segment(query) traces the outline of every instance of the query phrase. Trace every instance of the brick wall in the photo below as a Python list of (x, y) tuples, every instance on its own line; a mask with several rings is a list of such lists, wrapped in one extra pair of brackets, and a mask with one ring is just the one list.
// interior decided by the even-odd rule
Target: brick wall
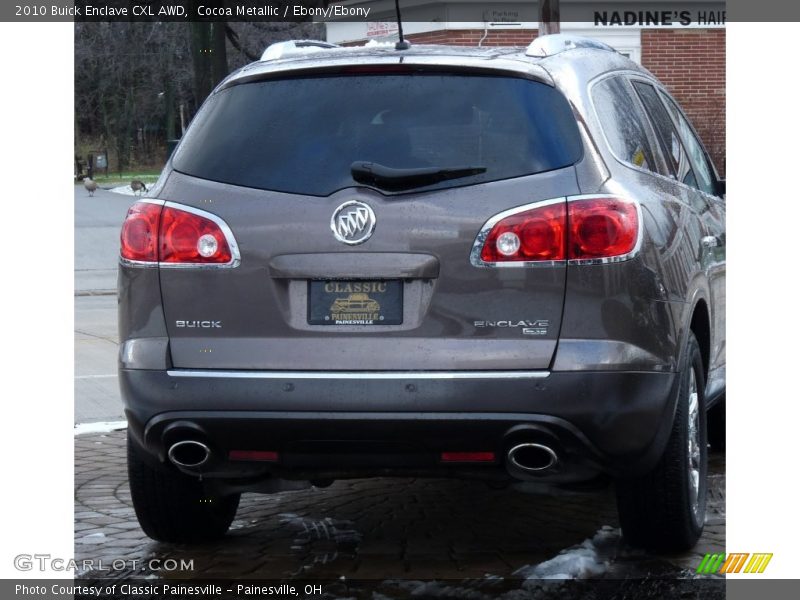
[(642, 64), (652, 72), (669, 90), (680, 103), (702, 138), (719, 171), (725, 173), (725, 102), (725, 50), (726, 38), (724, 29), (714, 29), (706, 30), (692, 29), (688, 30), (643, 30), (641, 39), (642, 49)]
[(464, 46), (477, 46), (483, 36), (487, 35), (482, 46), (526, 46), (537, 37), (538, 31), (534, 29), (506, 30), (489, 30), (487, 34), (482, 28), (473, 30), (443, 30), (405, 36), (411, 41), (420, 44), (446, 44)]

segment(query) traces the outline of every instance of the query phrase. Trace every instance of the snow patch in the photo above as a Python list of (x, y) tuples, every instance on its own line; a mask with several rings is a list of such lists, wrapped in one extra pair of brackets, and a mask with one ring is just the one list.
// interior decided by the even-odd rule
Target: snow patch
[(235, 530), (245, 528), (249, 526), (256, 521), (249, 521), (245, 519), (240, 519), (233, 521), (229, 528), (231, 530)]
[(74, 427), (74, 436), (92, 433), (105, 433), (125, 429), (127, 428), (127, 421), (104, 421), (99, 422), (76, 424)]
[(384, 41), (380, 42), (374, 39), (371, 39), (362, 46), (364, 48), (389, 47), (394, 47), (397, 42), (392, 42)]
[[(111, 188), (108, 191), (119, 194), (139, 197), (144, 195), (148, 192), (136, 192), (130, 187), (130, 183), (125, 185), (119, 186)], [(149, 184), (145, 183), (149, 192), (153, 184)]]
[(281, 513), (279, 517), (280, 523), (294, 529), (296, 533), (290, 547), (292, 552), (303, 557), (303, 564), (296, 573), (306, 572), (318, 565), (325, 565), (333, 562), (342, 557), (355, 558), (356, 549), (362, 538), (361, 533), (355, 530), (353, 522), (346, 520), (335, 520), (328, 517), (321, 519), (314, 519), (299, 516), (293, 513)]
[(555, 580), (581, 579), (600, 576), (607, 571), (616, 553), (616, 549), (620, 539), (619, 530), (604, 525), (591, 539), (586, 539), (580, 544), (561, 551), (558, 555), (551, 559), (536, 565), (522, 567), (513, 573), (522, 577), (528, 582), (533, 582), (546, 579)]
[(106, 539), (105, 533), (100, 532), (98, 533), (94, 533), (80, 538), (79, 542), (83, 544), (94, 544), (103, 543)]

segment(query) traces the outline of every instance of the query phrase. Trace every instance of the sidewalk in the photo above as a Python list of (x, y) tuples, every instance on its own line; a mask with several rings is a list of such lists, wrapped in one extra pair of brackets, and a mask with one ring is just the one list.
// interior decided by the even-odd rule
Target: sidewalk
[(512, 490), (492, 491), (481, 483), (443, 480), (387, 479), (340, 481), (325, 489), (314, 489), (269, 495), (244, 494), (232, 531), (222, 542), (194, 547), (154, 543), (139, 530), (130, 501), (125, 462), (125, 432), (76, 436), (75, 440), (75, 560), (137, 560), (140, 565), (148, 558), (193, 560), (193, 570), (167, 574), (131, 568), (87, 575), (111, 577), (143, 576), (253, 578), (339, 578), (375, 580), (382, 587), (388, 579), (448, 579), (485, 581), (486, 575), (514, 579), (516, 570), (544, 562), (598, 534), (594, 559), (604, 577), (691, 576), (705, 553), (725, 551), (725, 455), (714, 454), (711, 460), (709, 514), (704, 536), (693, 552), (670, 556), (651, 556), (625, 546), (619, 538), (613, 490), (583, 495), (539, 496)]

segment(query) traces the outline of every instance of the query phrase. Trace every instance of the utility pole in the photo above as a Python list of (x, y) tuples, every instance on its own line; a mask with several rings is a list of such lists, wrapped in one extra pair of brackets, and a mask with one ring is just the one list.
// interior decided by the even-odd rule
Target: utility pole
[(560, 33), (560, 10), (559, 6), (560, 0), (539, 0), (539, 25), (538, 36)]

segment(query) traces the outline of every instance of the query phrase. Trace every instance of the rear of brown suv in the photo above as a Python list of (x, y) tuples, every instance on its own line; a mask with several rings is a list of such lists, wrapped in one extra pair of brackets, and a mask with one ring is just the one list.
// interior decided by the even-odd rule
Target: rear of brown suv
[[(724, 394), (724, 219), (721, 186), (714, 169), (713, 194), (698, 188), (701, 154), (693, 156), (680, 111), (648, 73), (609, 49), (576, 47), (544, 57), (518, 49), (334, 49), (253, 63), (224, 80), (206, 101), (148, 198), (133, 205), (123, 226), (120, 272), (120, 378), (129, 426), (129, 468), (133, 501), (145, 533), (163, 541), (201, 541), (225, 534), (243, 491), (269, 492), (359, 476), (476, 477), (498, 485), (528, 480), (565, 487), (616, 479), (623, 532), (633, 544), (679, 549), (693, 545), (702, 530), (705, 509), (706, 409)], [(657, 112), (637, 84), (651, 87), (664, 113)], [(675, 144), (687, 149), (674, 164), (667, 162)], [(693, 179), (675, 176), (677, 167), (690, 169)], [(630, 132), (616, 129), (623, 110)]]

